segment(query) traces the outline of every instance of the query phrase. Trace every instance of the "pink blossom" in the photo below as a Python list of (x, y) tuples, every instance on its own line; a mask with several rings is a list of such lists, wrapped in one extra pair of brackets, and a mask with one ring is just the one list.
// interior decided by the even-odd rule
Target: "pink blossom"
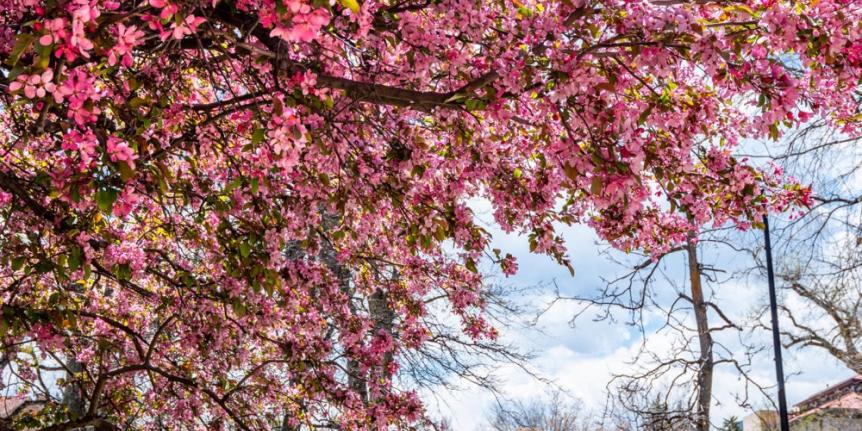
[(88, 106), (88, 102), (98, 101), (102, 96), (96, 92), (95, 83), (95, 78), (80, 68), (78, 68), (69, 73), (67, 78), (61, 85), (57, 87), (54, 95), (55, 101), (59, 102), (65, 99), (69, 101), (69, 108), (68, 117), (74, 119), (78, 125), (82, 125), (95, 120), (95, 116), (100, 112), (99, 108), (95, 106)]
[(39, 75), (19, 75), (9, 86), (10, 92), (16, 92), (22, 89), (26, 97), (30, 99), (45, 97), (49, 93), (54, 93), (56, 90), (56, 85), (52, 82), (53, 78), (53, 71), (49, 69)]
[(178, 24), (176, 22), (171, 25), (172, 30), (168, 33), (163, 33), (161, 37), (163, 40), (167, 39), (169, 34), (174, 39), (179, 40), (184, 38), (185, 36), (193, 34), (197, 29), (200, 24), (206, 22), (206, 19), (202, 17), (196, 17), (193, 15), (189, 15)]
[(107, 139), (107, 152), (109, 155), (112, 162), (125, 162), (131, 169), (135, 169), (135, 165), (134, 161), (138, 158), (133, 149), (129, 147), (128, 143), (112, 136)]
[(12, 202), (12, 194), (8, 192), (0, 190), (0, 207), (4, 207), (8, 205)]
[(80, 351), (76, 356), (76, 361), (83, 363), (88, 363), (92, 359), (95, 354), (95, 351), (91, 346)]
[(64, 151), (77, 152), (80, 158), (79, 170), (84, 171), (90, 169), (95, 162), (97, 154), (98, 140), (92, 132), (88, 130), (84, 133), (77, 131), (73, 131), (65, 135), (61, 147)]
[(131, 187), (125, 187), (118, 197), (113, 206), (112, 211), (113, 215), (120, 218), (124, 218), (135, 209), (139, 200), (139, 196), (134, 191)]
[(270, 32), (270, 37), (278, 37), (287, 41), (294, 41), (309, 42), (317, 38), (320, 28), (327, 24), (330, 18), (327, 12), (320, 9), (311, 10), (308, 5), (302, 5), (296, 7), (295, 15), (292, 17), (290, 26), (276, 25)]
[(112, 48), (109, 54), (108, 61), (109, 65), (113, 66), (117, 64), (119, 56), (121, 57), (123, 66), (128, 67), (132, 67), (132, 60), (131, 53), (134, 48), (142, 43), (141, 39), (145, 33), (134, 25), (126, 27), (122, 22), (116, 25), (116, 34), (117, 42)]
[(518, 270), (518, 265), (515, 257), (511, 255), (507, 255), (500, 263), (503, 273), (507, 276), (512, 276), (516, 274)]

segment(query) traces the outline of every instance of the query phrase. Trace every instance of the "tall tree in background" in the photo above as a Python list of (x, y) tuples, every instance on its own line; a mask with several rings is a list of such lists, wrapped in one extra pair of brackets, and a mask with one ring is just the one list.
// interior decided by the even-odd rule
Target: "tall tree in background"
[(23, 395), (52, 391), (39, 377), (46, 368), (68, 373), (69, 403), (48, 405), (25, 426), (65, 429), (88, 425), (102, 429), (156, 427), (179, 429), (379, 429), (416, 427), (428, 418), (416, 393), (398, 379), (404, 360), (442, 337), (429, 322), (429, 303), (442, 301), (466, 338), (480, 344), (497, 336), (487, 316), (479, 261), (491, 260), (511, 275), (518, 265), (505, 251), (489, 250), (489, 235), (475, 224), (468, 202), (480, 198), (492, 202), (496, 222), (506, 231), (528, 235), (531, 249), (569, 265), (558, 226), (586, 222), (615, 247), (660, 255), (684, 244), (705, 224), (756, 223), (763, 212), (809, 202), (806, 189), (730, 156), (740, 139), (779, 136), (814, 115), (852, 135), (858, 131), (855, 89), (862, 64), (859, 2), (853, 0), (709, 2), (646, 0), (520, 2), (232, 0), (0, 0), (0, 56), (2, 71), (0, 190), (0, 326), (7, 388)]
[(698, 391), (696, 399), (696, 406), (694, 420), (697, 431), (709, 431), (711, 426), (710, 411), (713, 400), (713, 380), (715, 360), (712, 332), (708, 319), (708, 306), (705, 298), (701, 265), (698, 259), (695, 234), (691, 234), (685, 248), (687, 256), (690, 291), (690, 297), (686, 297), (691, 304), (694, 316), (698, 341), (698, 362), (696, 368), (696, 387)]
[(741, 421), (735, 416), (731, 416), (724, 419), (720, 431), (743, 431), (741, 425), (740, 426)]
[(683, 417), (694, 430), (706, 431), (718, 425), (711, 418), (712, 405), (724, 402), (715, 398), (713, 388), (713, 376), (718, 370), (725, 369), (737, 374), (744, 383), (744, 391), (734, 399), (742, 407), (748, 407), (750, 390), (765, 396), (764, 387), (750, 376), (750, 364), (757, 347), (731, 348), (725, 343), (740, 336), (745, 322), (735, 320), (714, 296), (721, 291), (723, 270), (704, 262), (704, 256), (711, 260), (715, 257), (717, 232), (707, 231), (701, 235), (707, 243), (701, 245), (694, 234), (686, 244), (659, 256), (627, 256), (623, 259), (611, 250), (606, 256), (624, 269), (625, 273), (617, 278), (607, 279), (598, 293), (573, 296), (560, 295), (556, 299), (576, 302), (582, 305), (571, 322), (573, 326), (593, 310), (593, 319), (609, 321), (623, 320), (639, 332), (641, 343), (629, 370), (615, 375), (608, 387), (621, 408), (640, 418), (651, 416), (656, 404), (674, 407), (666, 413), (681, 421)]

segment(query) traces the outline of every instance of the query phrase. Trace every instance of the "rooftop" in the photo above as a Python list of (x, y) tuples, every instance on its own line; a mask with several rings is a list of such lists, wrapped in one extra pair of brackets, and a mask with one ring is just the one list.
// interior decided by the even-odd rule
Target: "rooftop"
[(857, 375), (819, 392), (796, 404), (791, 414), (791, 421), (827, 410), (862, 410), (862, 375)]

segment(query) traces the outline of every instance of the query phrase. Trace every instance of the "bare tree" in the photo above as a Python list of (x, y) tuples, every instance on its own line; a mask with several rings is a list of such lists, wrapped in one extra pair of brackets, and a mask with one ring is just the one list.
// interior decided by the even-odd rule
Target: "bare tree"
[(791, 329), (782, 331), (786, 346), (811, 347), (823, 349), (857, 373), (862, 374), (862, 265), (858, 245), (849, 245), (837, 255), (842, 256), (831, 260), (819, 262), (817, 271), (802, 272), (802, 268), (785, 269), (780, 276), (788, 290), (809, 305), (802, 310), (793, 310), (785, 305), (781, 308), (792, 324)]
[(642, 415), (643, 431), (688, 431), (693, 430), (700, 426), (699, 421), (699, 417), (692, 419), (685, 412), (686, 406), (682, 403), (678, 403), (673, 406), (669, 406), (666, 402), (660, 398), (656, 398), (647, 411)]
[(552, 391), (543, 397), (524, 401), (511, 401), (496, 404), (489, 417), (489, 430), (494, 431), (593, 431), (597, 429), (593, 419), (584, 410), (583, 404), (578, 401), (567, 400), (565, 395), (558, 391)]
[(690, 301), (696, 322), (699, 353), (696, 385), (698, 389), (696, 401), (696, 411), (695, 420), (698, 431), (708, 431), (710, 424), (710, 409), (712, 401), (712, 393), (714, 362), (714, 356), (713, 352), (714, 344), (708, 319), (707, 305), (704, 298), (701, 270), (701, 266), (698, 260), (696, 245), (694, 241), (694, 235), (690, 235), (686, 248), (686, 252), (688, 259), (688, 266), (690, 289), (691, 294)]
[[(720, 240), (724, 230), (705, 232), (697, 242), (693, 235), (684, 246), (657, 257), (644, 256), (640, 263), (618, 259), (616, 254), (608, 253), (611, 258), (627, 269), (623, 276), (607, 280), (596, 296), (558, 296), (557, 300), (576, 300), (586, 305), (574, 316), (573, 325), (590, 310), (598, 310), (595, 319), (614, 321), (625, 315), (627, 324), (639, 329), (642, 345), (630, 363), (632, 370), (614, 376), (608, 387), (621, 407), (633, 414), (640, 428), (650, 423), (659, 428), (662, 424), (702, 431), (713, 429), (711, 407), (715, 400), (713, 392), (713, 377), (717, 367), (727, 367), (739, 375), (745, 386), (735, 401), (741, 406), (748, 407), (751, 391), (768, 396), (764, 387), (750, 377), (749, 371), (753, 356), (759, 353), (759, 346), (746, 346), (743, 340), (745, 325), (732, 319), (722, 309), (714, 298), (714, 288), (730, 280), (725, 271), (704, 263), (704, 258), (712, 259), (718, 246), (726, 242)], [(669, 340), (658, 348), (651, 345), (650, 340)], [(733, 339), (732, 347), (724, 343)], [(660, 318), (661, 324), (654, 324)]]
[[(750, 156), (770, 158), (789, 174), (812, 186), (812, 207), (786, 220), (776, 219), (773, 230), (778, 281), (784, 295), (781, 308), (783, 318), (782, 334), (785, 347), (816, 348), (824, 350), (857, 373), (862, 373), (862, 280), (862, 195), (862, 154), (857, 139), (850, 138), (823, 121), (812, 123), (793, 134), (777, 152), (765, 150)], [(764, 267), (758, 242), (748, 248), (761, 275)], [(766, 318), (762, 316), (763, 325), (767, 325)]]

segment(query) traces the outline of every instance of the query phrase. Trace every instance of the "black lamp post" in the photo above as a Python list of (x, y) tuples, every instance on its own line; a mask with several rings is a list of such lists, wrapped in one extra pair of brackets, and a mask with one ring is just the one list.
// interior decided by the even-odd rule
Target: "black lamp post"
[(778, 385), (778, 401), (780, 424), (780, 431), (790, 431), (784, 384), (784, 377), (778, 318), (777, 303), (773, 267), (770, 233), (768, 219), (767, 215), (764, 215), (763, 220), (764, 224), (766, 260), (772, 327), (776, 374)]

